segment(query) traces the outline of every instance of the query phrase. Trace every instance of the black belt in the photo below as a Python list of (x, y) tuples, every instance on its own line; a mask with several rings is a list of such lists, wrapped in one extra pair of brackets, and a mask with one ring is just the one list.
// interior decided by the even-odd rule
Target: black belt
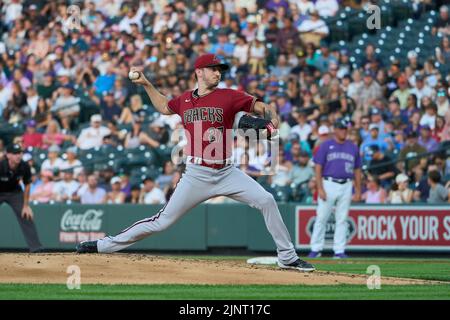
[(329, 177), (324, 177), (324, 179), (330, 181), (341, 184), (344, 184), (352, 180), (350, 179), (337, 179)]

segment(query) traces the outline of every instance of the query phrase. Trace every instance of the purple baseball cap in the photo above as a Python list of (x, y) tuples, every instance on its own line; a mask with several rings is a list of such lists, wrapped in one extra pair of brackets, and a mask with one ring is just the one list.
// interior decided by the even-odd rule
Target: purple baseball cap
[(32, 119), (31, 119), (27, 121), (26, 124), (27, 127), (36, 127), (36, 121)]

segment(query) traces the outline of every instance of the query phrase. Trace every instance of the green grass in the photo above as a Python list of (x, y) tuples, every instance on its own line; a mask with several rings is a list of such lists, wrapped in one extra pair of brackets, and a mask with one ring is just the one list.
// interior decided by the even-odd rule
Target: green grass
[(80, 290), (69, 290), (63, 285), (52, 285), (0, 284), (0, 299), (82, 299), (86, 300), (107, 299), (137, 299), (166, 300), (170, 299), (189, 300), (222, 300), (238, 300), (242, 299), (255, 300), (262, 299), (266, 300), (275, 299), (291, 300), (322, 299), (363, 300), (376, 299), (450, 299), (450, 285), (432, 285), (422, 286), (418, 285), (406, 286), (383, 286), (378, 290), (369, 290), (366, 286), (356, 285), (318, 286), (255, 285), (249, 286), (213, 285), (82, 285)]
[(318, 270), (340, 272), (360, 274), (367, 274), (367, 267), (371, 265), (375, 265), (379, 266), (382, 276), (420, 279), (446, 281), (450, 282), (450, 260), (446, 259), (437, 260), (415, 259), (404, 259), (400, 260), (384, 259), (353, 259), (338, 261), (332, 264), (326, 263), (328, 259), (314, 259), (310, 261), (313, 262)]

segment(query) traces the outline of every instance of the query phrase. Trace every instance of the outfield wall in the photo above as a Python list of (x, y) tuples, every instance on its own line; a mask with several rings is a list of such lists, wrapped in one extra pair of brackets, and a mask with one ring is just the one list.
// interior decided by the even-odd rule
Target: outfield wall
[[(349, 218), (348, 251), (362, 250), (367, 251), (413, 251), (417, 252), (430, 251), (450, 252), (450, 206), (359, 206), (352, 206)], [(133, 250), (176, 250), (205, 251), (211, 248), (243, 248), (252, 251), (275, 251), (275, 246), (265, 226), (262, 216), (257, 210), (241, 204), (203, 204), (191, 210), (175, 224), (164, 232), (145, 239), (129, 248)], [(33, 206), (38, 233), (45, 248), (55, 250), (72, 250), (79, 241), (96, 239), (105, 235), (114, 235), (135, 222), (153, 215), (160, 210), (162, 206), (138, 205), (70, 205), (54, 204)], [(296, 247), (300, 251), (307, 251), (311, 232), (315, 217), (315, 206), (306, 206), (291, 203), (278, 205)], [(0, 249), (26, 249), (26, 244), (12, 210), (4, 204), (0, 209)], [(334, 229), (334, 220), (332, 215), (326, 232), (326, 248), (331, 249)]]

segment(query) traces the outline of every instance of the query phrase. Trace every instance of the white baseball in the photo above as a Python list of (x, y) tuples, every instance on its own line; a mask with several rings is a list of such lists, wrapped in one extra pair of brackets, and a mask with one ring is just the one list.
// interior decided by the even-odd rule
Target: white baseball
[(135, 71), (130, 71), (128, 75), (129, 79), (131, 80), (135, 80), (139, 78), (140, 76), (139, 72)]

